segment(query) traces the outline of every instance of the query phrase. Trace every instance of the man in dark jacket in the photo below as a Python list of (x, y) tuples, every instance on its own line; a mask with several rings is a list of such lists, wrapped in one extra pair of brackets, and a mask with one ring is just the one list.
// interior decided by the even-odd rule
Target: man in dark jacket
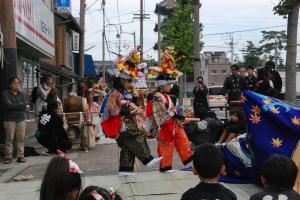
[(265, 65), (265, 67), (263, 68), (258, 69), (257, 74), (257, 83), (256, 85), (258, 89), (257, 88), (257, 92), (261, 93), (261, 94), (277, 98), (282, 99), (283, 97), (282, 93), (281, 95), (282, 85), (282, 79), (278, 71), (275, 70), (275, 63), (272, 61), (268, 61)]
[(248, 76), (245, 77), (245, 82), (247, 89), (252, 91), (256, 91), (256, 85), (257, 79), (255, 75), (254, 74), (254, 67), (252, 66), (248, 66), (247, 69)]
[(49, 153), (56, 153), (58, 149), (64, 152), (67, 150), (71, 149), (72, 145), (72, 143), (68, 138), (67, 134), (63, 126), (63, 123), (61, 119), (58, 115), (57, 113), (59, 109), (59, 102), (55, 101), (52, 101), (47, 104), (47, 111), (42, 111), (39, 118), (38, 129), (35, 135), (36, 138), (39, 143), (48, 149)]
[(193, 106), (195, 117), (201, 118), (199, 117), (205, 115), (209, 111), (207, 97), (208, 93), (208, 89), (206, 85), (204, 84), (203, 79), (202, 77), (198, 77), (197, 80), (196, 85), (193, 90), (194, 98)]
[(239, 101), (242, 91), (246, 89), (244, 78), (242, 78), (239, 74), (239, 68), (237, 65), (233, 65), (232, 64), (231, 69), (232, 74), (226, 78), (223, 87), (223, 91), (228, 102), (229, 103), (232, 101)]
[(18, 157), (17, 162), (23, 163), (26, 162), (24, 158), (25, 129), (26, 129), (25, 117), (26, 105), (26, 98), (24, 94), (19, 90), (21, 89), (20, 78), (14, 77), (9, 79), (8, 83), (9, 85), (9, 90), (4, 91), (2, 95), (2, 100), (4, 109), (3, 120), (4, 127), (6, 135), (5, 148), (5, 159), (3, 163), (8, 164), (12, 162), (13, 140), (16, 135), (17, 141), (17, 151)]

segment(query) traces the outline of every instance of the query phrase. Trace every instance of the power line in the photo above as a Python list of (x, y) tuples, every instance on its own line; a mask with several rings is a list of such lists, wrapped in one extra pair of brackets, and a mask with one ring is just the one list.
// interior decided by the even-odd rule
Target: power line
[(86, 12), (88, 10), (96, 4), (99, 0), (95, 0), (92, 4), (88, 6), (85, 10)]
[(202, 36), (209, 36), (220, 35), (224, 35), (237, 33), (246, 32), (261, 30), (263, 30), (273, 28), (286, 27), (286, 25), (279, 25), (277, 26), (272, 26), (260, 28), (252, 29), (241, 30), (229, 32), (224, 32), (218, 33), (206, 34)]

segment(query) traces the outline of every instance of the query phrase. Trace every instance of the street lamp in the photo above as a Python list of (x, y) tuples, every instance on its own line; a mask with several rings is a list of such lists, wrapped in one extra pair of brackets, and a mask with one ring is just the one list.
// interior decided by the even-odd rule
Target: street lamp
[(114, 24), (106, 24), (104, 27), (103, 33), (105, 34), (105, 28), (108, 26), (114, 26), (116, 28), (117, 32), (116, 38), (119, 40), (119, 47), (118, 52), (120, 56), (121, 54), (121, 36), (119, 30), (119, 28)]
[(127, 32), (125, 32), (121, 31), (121, 34), (125, 33), (126, 34), (133, 35), (134, 39), (134, 49), (136, 49), (136, 35), (135, 30), (133, 33)]

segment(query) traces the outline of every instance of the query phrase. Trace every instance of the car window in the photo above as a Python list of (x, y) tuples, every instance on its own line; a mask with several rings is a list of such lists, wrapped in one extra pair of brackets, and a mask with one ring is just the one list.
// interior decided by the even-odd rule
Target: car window
[(222, 88), (223, 87), (212, 87), (214, 88), (209, 88), (209, 95), (223, 95)]

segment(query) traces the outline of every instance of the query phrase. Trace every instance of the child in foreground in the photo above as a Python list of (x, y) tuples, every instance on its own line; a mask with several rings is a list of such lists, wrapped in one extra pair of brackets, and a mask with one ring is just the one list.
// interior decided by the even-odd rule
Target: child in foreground
[(95, 186), (89, 186), (80, 194), (79, 199), (80, 200), (122, 200), (121, 196), (112, 191), (109, 191), (105, 189)]
[(251, 196), (250, 200), (263, 200), (267, 199), (290, 200), (300, 200), (300, 196), (293, 190), (294, 183), (295, 183), (298, 172), (296, 165), (292, 160), (286, 157), (279, 155), (277, 155), (270, 158), (264, 165), (262, 170), (261, 181), (265, 189), (263, 192), (260, 192)]
[(222, 153), (215, 145), (211, 144), (202, 144), (193, 155), (193, 170), (194, 174), (200, 178), (201, 182), (194, 188), (190, 189), (182, 195), (181, 200), (203, 200), (201, 199), (210, 200), (237, 200), (236, 195), (231, 191), (219, 183), (219, 177), (222, 172), (224, 172), (225, 168), (223, 161), (223, 157)]
[(81, 176), (82, 171), (80, 169), (78, 165), (69, 159), (60, 151), (58, 151), (58, 157), (54, 157), (50, 162), (46, 170), (42, 183), (40, 191), (40, 200), (77, 200), (80, 192), (82, 183)]

